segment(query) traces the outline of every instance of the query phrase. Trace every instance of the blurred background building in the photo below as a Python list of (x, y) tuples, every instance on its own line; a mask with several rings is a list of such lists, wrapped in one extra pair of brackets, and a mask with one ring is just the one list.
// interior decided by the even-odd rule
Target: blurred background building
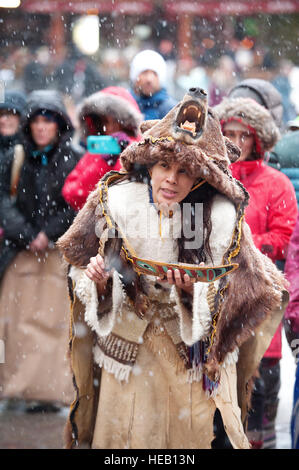
[[(160, 52), (167, 61), (169, 73), (169, 90), (176, 98), (180, 98), (188, 86), (196, 82), (209, 90), (210, 101), (214, 104), (221, 99), (225, 89), (239, 79), (254, 76), (277, 81), (277, 87), (286, 85), (285, 80), (286, 75), (293, 101), (298, 109), (299, 93), (293, 83), (298, 83), (299, 11), (299, 0), (198, 0), (0, 0), (0, 78), (7, 88), (22, 88), (27, 92), (40, 87), (58, 86), (76, 101), (107, 84), (128, 85), (128, 69), (133, 56), (141, 49), (152, 48)], [(69, 74), (75, 77), (75, 86), (69, 81)], [(83, 77), (88, 75), (90, 80), (83, 84)]]

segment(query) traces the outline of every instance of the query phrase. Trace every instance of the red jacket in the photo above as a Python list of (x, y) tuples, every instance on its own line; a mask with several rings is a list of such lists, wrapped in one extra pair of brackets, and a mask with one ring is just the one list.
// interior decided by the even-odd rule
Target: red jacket
[[(236, 162), (231, 165), (231, 170), (234, 177), (240, 181), (247, 190), (250, 196), (249, 204), (245, 210), (245, 219), (251, 230), (254, 242), (257, 248), (274, 261), (285, 259), (289, 242), (295, 225), (298, 211), (295, 191), (292, 184), (286, 175), (268, 166), (261, 160), (245, 161)], [(281, 325), (275, 334), (269, 347), (264, 357), (281, 358)]]
[[(118, 157), (116, 162), (111, 164), (107, 158), (103, 156), (86, 152), (74, 169), (66, 178), (62, 191), (64, 199), (76, 210), (82, 209), (90, 192), (94, 190), (98, 181), (108, 172), (114, 170), (118, 171), (122, 168)], [(131, 137), (126, 135), (126, 140), (130, 143), (139, 139)], [(125, 135), (122, 131), (121, 134)]]

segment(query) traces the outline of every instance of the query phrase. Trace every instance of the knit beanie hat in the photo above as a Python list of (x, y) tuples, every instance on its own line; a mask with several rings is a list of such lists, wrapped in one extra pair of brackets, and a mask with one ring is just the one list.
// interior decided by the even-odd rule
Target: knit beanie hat
[(138, 53), (134, 58), (131, 64), (130, 71), (130, 81), (134, 84), (141, 73), (147, 70), (151, 70), (155, 72), (158, 76), (159, 80), (161, 86), (164, 86), (166, 81), (166, 63), (164, 59), (160, 54), (155, 51), (151, 50), (145, 50)]

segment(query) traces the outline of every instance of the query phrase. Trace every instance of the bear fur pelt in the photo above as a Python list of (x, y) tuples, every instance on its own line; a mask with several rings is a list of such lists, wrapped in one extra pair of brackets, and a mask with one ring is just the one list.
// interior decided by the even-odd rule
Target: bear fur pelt
[[(237, 270), (221, 279), (215, 298), (215, 314), (209, 354), (206, 364), (206, 372), (213, 381), (217, 378), (220, 364), (224, 361), (226, 354), (240, 347), (254, 335), (257, 328), (264, 322), (270, 318), (272, 313), (279, 308), (286, 285), (283, 275), (268, 258), (255, 248), (249, 228), (244, 220), (244, 210), (248, 202), (248, 194), (240, 182), (233, 178), (229, 169), (229, 164), (240, 156), (240, 150), (222, 135), (218, 118), (208, 106), (203, 90), (191, 89), (181, 102), (161, 120), (147, 122), (142, 127), (144, 131), (142, 142), (130, 145), (120, 156), (124, 170), (129, 173), (135, 166), (151, 165), (162, 159), (180, 162), (194, 175), (215, 188), (233, 202), (236, 209), (237, 221), (233, 236), (224, 258), (224, 263), (234, 262), (240, 264)], [(80, 211), (71, 227), (58, 242), (58, 246), (69, 263), (81, 268), (87, 265), (91, 257), (98, 253), (99, 245), (99, 237), (105, 228), (106, 221), (100, 209), (100, 196), (98, 188), (89, 197), (84, 208)]]

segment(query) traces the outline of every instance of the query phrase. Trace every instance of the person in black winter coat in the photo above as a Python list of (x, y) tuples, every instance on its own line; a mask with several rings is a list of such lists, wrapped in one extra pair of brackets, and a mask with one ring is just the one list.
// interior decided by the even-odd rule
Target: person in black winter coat
[[(2, 275), (8, 264), (20, 250), (30, 248), (30, 244), (43, 232), (47, 238), (49, 243), (54, 242), (67, 229), (74, 216), (74, 211), (67, 204), (61, 195), (61, 191), (65, 178), (75, 166), (82, 155), (81, 149), (73, 148), (71, 139), (74, 131), (73, 126), (65, 110), (61, 97), (57, 92), (48, 90), (40, 90), (29, 95), (27, 107), (22, 121), (23, 145), (25, 158), (20, 174), (16, 198), (11, 198), (11, 180), (12, 164), (14, 157), (13, 147), (0, 168), (0, 223), (4, 231), (4, 245), (0, 258), (0, 275)], [(38, 119), (38, 115), (45, 120), (51, 120), (57, 124), (57, 134), (51, 142), (43, 147), (37, 145), (33, 139), (31, 127), (33, 121)]]
[(20, 143), (21, 136), (20, 127), (21, 117), (23, 112), (26, 105), (26, 99), (24, 95), (20, 92), (16, 91), (9, 91), (5, 92), (4, 99), (0, 104), (0, 161), (5, 157), (8, 151), (17, 144)]
[(48, 78), (49, 83), (52, 81), (51, 89), (53, 86), (63, 94), (70, 96), (75, 103), (80, 103), (82, 99), (108, 86), (109, 85), (107, 81), (99, 72), (93, 61), (83, 54), (75, 47), (71, 47), (65, 54), (64, 59), (58, 64), (51, 77)]
[[(5, 92), (4, 99), (0, 104), (0, 167), (4, 161), (4, 165), (6, 164), (6, 160), (8, 155), (16, 145), (20, 144), (21, 138), (20, 123), (22, 114), (26, 104), (25, 96), (20, 91), (8, 91), (10, 92)], [(0, 226), (0, 239), (2, 242), (3, 230)]]
[(68, 337), (68, 326), (64, 316), (67, 309), (68, 300), (61, 260), (55, 245), (56, 240), (63, 234), (72, 222), (75, 212), (65, 201), (61, 193), (65, 178), (75, 166), (83, 154), (72, 146), (73, 126), (67, 114), (60, 93), (50, 90), (38, 90), (29, 95), (26, 109), (21, 124), (22, 131), (23, 161), (18, 175), (14, 173), (16, 157), (16, 153), (13, 149), (0, 167), (0, 224), (4, 231), (4, 238), (0, 255), (1, 292), (0, 297), (0, 335), (5, 341), (5, 364), (0, 365), (1, 398), (11, 399), (20, 398), (26, 400), (28, 410), (53, 403), (62, 403), (69, 404), (72, 399), (71, 382), (68, 372), (68, 366), (64, 359)]

